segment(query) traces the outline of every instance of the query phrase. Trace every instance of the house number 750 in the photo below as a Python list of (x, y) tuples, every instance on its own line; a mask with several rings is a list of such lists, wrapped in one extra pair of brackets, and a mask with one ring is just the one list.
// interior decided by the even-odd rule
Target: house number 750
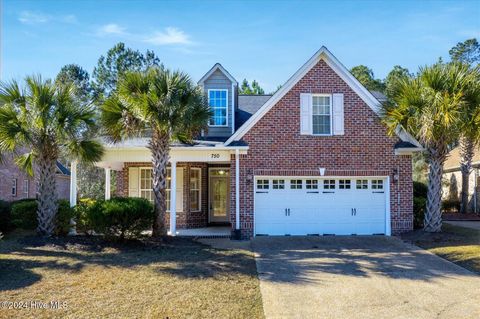
[(220, 154), (216, 153), (212, 154), (211, 153), (211, 158), (217, 159), (220, 158)]

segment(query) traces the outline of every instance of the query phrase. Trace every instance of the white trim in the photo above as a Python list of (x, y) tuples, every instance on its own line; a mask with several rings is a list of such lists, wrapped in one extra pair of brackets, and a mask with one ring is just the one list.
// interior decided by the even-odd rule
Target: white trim
[(72, 207), (76, 206), (77, 202), (77, 164), (76, 160), (71, 162), (70, 173), (70, 206)]
[(111, 172), (110, 168), (105, 168), (105, 200), (109, 200), (111, 197)]
[(226, 124), (224, 125), (211, 125), (210, 122), (210, 117), (208, 123), (208, 127), (226, 127), (230, 126), (227, 124), (229, 123), (228, 118), (229, 113), (228, 110), (229, 109), (228, 104), (229, 100), (227, 99), (229, 98), (228, 89), (209, 89), (207, 90), (208, 104), (209, 108), (211, 108), (210, 103), (210, 91), (225, 91), (226, 93), (226, 108), (225, 106), (226, 112)]
[(176, 170), (177, 166), (176, 165), (176, 161), (171, 161), (171, 165), (170, 169), (171, 169), (170, 196), (170, 235), (175, 237), (176, 233), (176, 212), (177, 214), (176, 207), (176, 176), (177, 178)]
[(240, 229), (240, 197), (239, 199), (240, 193), (239, 186), (240, 182), (240, 178), (239, 173), (240, 175), (239, 162), (239, 156), (240, 158), (239, 150), (236, 150), (235, 155), (235, 212), (236, 220), (235, 229), (238, 230)]
[(397, 155), (411, 155), (416, 152), (421, 152), (425, 150), (422, 148), (417, 147), (415, 148), (399, 148), (395, 149), (394, 154)]
[(240, 140), (258, 121), (292, 89), (294, 85), (308, 73), (321, 59), (325, 61), (330, 68), (347, 83), (358, 96), (377, 114), (379, 113), (381, 104), (340, 62), (325, 46), (322, 46), (293, 76), (289, 78), (287, 82), (248, 120), (224, 143), (227, 145), (234, 141)]
[[(314, 136), (333, 136), (333, 98), (332, 94), (325, 94), (321, 93), (323, 94), (311, 94), (311, 106), (312, 104), (311, 112), (312, 110), (311, 117), (312, 125), (311, 130), (312, 128), (311, 135)], [(326, 134), (317, 134), (313, 133), (313, 115), (314, 117), (313, 110), (313, 98), (315, 97), (329, 97), (329, 101), (330, 103), (329, 107), (330, 125), (330, 133)]]
[[(339, 191), (337, 180), (342, 179), (349, 179), (352, 181), (350, 190), (356, 190), (354, 180), (361, 180), (368, 179), (368, 190), (372, 190), (371, 185), (371, 179), (383, 180), (385, 181), (383, 190), (385, 194), (385, 236), (391, 236), (391, 218), (390, 195), (390, 177), (385, 175), (377, 176), (329, 176), (325, 177), (313, 176), (295, 176), (273, 175), (255, 175), (253, 179), (252, 187), (253, 193), (253, 205), (254, 209), (253, 218), (253, 237), (256, 237), (256, 223), (255, 200), (256, 187), (258, 179), (281, 179), (285, 180), (285, 190), (289, 189), (292, 190), (292, 189), (286, 186), (291, 183), (287, 183), (287, 180), (292, 179), (307, 179), (328, 180), (335, 179), (335, 191)], [(320, 190), (322, 186), (319, 182), (318, 189)], [(306, 188), (302, 188), (301, 191), (306, 190)], [(303, 181), (302, 184), (303, 187)]]
[(28, 198), (29, 190), (29, 181), (28, 179), (24, 179), (23, 182), (23, 193), (27, 195)]
[(188, 208), (190, 212), (201, 212), (202, 210), (202, 168), (195, 167), (191, 167), (190, 170), (190, 172), (194, 170), (197, 171), (199, 171), (199, 189), (198, 187), (199, 195), (199, 201), (198, 205), (199, 209), (197, 210), (192, 210), (191, 207), (191, 197), (190, 192), (192, 191), (191, 186), (191, 176), (188, 177), (188, 186), (189, 192), (188, 197), (189, 199)]
[(231, 133), (234, 134), (235, 130), (235, 86), (233, 82), (232, 81), (231, 89), (232, 93), (231, 95), (232, 113), (232, 118)]
[(238, 84), (238, 83), (235, 78), (231, 75), (230, 74), (220, 63), (216, 63), (198, 82), (199, 86), (203, 86), (203, 84), (216, 70), (220, 70), (232, 83)]

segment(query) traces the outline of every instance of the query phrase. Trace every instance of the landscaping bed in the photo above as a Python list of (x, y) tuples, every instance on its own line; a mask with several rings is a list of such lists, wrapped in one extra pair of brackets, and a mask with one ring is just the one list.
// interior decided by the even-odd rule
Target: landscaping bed
[[(90, 237), (84, 236), (47, 239), (23, 233), (13, 233), (0, 242), (0, 289), (1, 301), (28, 302), (27, 307), (20, 309), (1, 309), (0, 318), (100, 318), (113, 317), (136, 318), (256, 318), (263, 317), (262, 304), (254, 258), (250, 251), (241, 249), (216, 249), (185, 238), (170, 238), (163, 242), (155, 242), (148, 239), (122, 242), (106, 242), (100, 237)], [(32, 301), (47, 303), (58, 301), (61, 309), (37, 309)]]
[(412, 243), (444, 258), (476, 273), (480, 274), (480, 230), (473, 229), (450, 225), (443, 223), (442, 232), (438, 233), (427, 233), (422, 230), (418, 230), (402, 235), (402, 239)]

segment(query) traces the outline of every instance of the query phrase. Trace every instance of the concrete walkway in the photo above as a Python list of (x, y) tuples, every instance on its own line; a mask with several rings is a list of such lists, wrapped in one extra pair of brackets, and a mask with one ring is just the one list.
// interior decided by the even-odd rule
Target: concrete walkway
[(471, 228), (473, 229), (480, 230), (480, 221), (444, 221), (444, 223), (450, 224), (455, 226), (459, 226), (467, 228)]
[(362, 236), (338, 237), (256, 237), (251, 244), (255, 252), (266, 318), (460, 318), (480, 318), (480, 277), (458, 266), (414, 246), (408, 245), (393, 237)]

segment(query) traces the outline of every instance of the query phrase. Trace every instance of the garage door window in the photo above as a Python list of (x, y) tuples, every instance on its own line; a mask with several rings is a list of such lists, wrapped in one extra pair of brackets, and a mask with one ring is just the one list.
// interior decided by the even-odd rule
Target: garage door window
[(324, 180), (323, 183), (323, 188), (326, 189), (335, 189), (335, 180)]
[(339, 180), (339, 189), (350, 189), (351, 187), (351, 180)]
[(284, 189), (285, 187), (285, 181), (283, 180), (273, 180), (272, 183), (272, 188), (275, 189)]
[(372, 180), (372, 187), (370, 188), (374, 189), (381, 190), (383, 189), (383, 180)]
[(306, 189), (318, 189), (318, 181), (316, 180), (306, 180)]
[(290, 188), (293, 189), (302, 189), (302, 180), (291, 180)]
[(368, 180), (357, 180), (356, 183), (356, 189), (368, 189)]
[(269, 189), (269, 180), (265, 180), (261, 179), (263, 180), (258, 180), (257, 183), (257, 189)]

